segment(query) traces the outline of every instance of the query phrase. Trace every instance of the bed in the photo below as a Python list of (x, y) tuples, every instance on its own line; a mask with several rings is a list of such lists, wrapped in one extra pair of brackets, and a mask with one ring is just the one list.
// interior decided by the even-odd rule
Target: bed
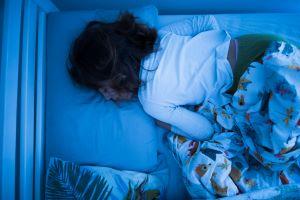
[[(60, 79), (65, 79), (67, 75), (65, 70), (60, 67), (65, 66), (66, 52), (70, 41), (67, 34), (73, 29), (77, 29), (77, 24), (70, 21), (73, 20), (88, 20), (94, 11), (77, 11), (75, 12), (61, 12), (53, 13), (48, 16), (47, 31), (47, 72), (46, 76), (47, 80), (46, 97), (46, 139), (45, 143), (46, 147), (46, 164), (50, 156), (59, 156), (68, 160), (80, 160), (73, 151), (77, 148), (74, 146), (67, 149), (63, 146), (65, 142), (73, 143), (62, 135), (68, 124), (61, 124), (61, 117), (66, 117), (62, 120), (74, 120), (71, 115), (67, 116), (62, 113), (73, 107), (68, 107), (70, 99), (64, 97), (65, 101), (56, 97), (68, 94)], [(272, 14), (219, 14), (215, 16), (221, 27), (229, 32), (233, 37), (249, 33), (259, 33), (278, 34), (284, 37), (288, 40), (300, 45), (300, 14), (287, 14), (276, 13)], [(180, 175), (180, 170), (168, 150), (165, 146), (163, 136), (165, 131), (157, 129), (158, 138), (149, 138), (149, 143), (153, 140), (157, 140), (158, 147), (162, 153), (166, 155), (171, 177), (168, 187), (167, 195), (168, 199), (187, 199), (188, 195), (182, 182)], [(186, 18), (191, 17), (191, 15), (159, 15), (157, 28), (161, 27), (168, 24)], [(101, 114), (101, 118), (106, 118), (113, 119), (114, 117), (109, 113), (109, 109), (97, 108), (88, 108), (98, 110)], [(103, 130), (107, 129), (107, 124), (99, 122), (98, 130)], [(82, 144), (80, 150), (90, 152), (87, 145)], [(95, 135), (90, 135), (89, 143), (96, 140)], [(86, 164), (91, 160), (82, 159), (82, 162)], [(77, 139), (74, 144), (75, 145), (80, 139)], [(97, 164), (104, 162), (100, 160)], [(75, 124), (70, 121), (70, 125)], [(68, 128), (77, 128), (73, 126)], [(111, 163), (103, 163), (108, 165)], [(123, 120), (121, 123), (125, 123)]]

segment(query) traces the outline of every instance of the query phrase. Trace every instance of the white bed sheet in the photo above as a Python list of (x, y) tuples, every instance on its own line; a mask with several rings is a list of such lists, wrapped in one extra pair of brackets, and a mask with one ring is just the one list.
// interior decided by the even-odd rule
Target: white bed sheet
[[(300, 13), (273, 13), (269, 14), (218, 14), (214, 15), (219, 23), (220, 28), (228, 31), (232, 37), (234, 37), (245, 34), (255, 33), (259, 33), (276, 34), (282, 36), (287, 40), (291, 41), (297, 45), (300, 45)], [(160, 15), (158, 21), (158, 28), (177, 21), (194, 16), (192, 15)]]

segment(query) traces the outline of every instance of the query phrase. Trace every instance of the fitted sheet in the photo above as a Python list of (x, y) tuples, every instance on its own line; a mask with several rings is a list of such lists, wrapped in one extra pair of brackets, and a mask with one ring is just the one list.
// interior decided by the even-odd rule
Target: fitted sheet
[[(271, 14), (218, 14), (214, 15), (219, 23), (221, 29), (227, 30), (233, 38), (234, 37), (245, 34), (257, 33), (276, 34), (282, 36), (286, 39), (298, 45), (300, 44), (300, 13), (275, 13)], [(194, 16), (192, 15), (160, 15), (158, 21), (158, 28), (164, 26), (173, 22)]]

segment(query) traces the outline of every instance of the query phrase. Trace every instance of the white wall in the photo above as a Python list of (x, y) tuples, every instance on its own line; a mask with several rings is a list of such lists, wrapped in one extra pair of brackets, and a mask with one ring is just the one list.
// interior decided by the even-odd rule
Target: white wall
[(52, 0), (60, 10), (76, 10), (97, 9), (101, 8), (108, 9), (126, 8), (140, 6), (149, 4), (153, 4), (159, 8), (161, 14), (183, 14), (206, 13), (225, 13), (248, 12), (300, 12), (300, 0)]

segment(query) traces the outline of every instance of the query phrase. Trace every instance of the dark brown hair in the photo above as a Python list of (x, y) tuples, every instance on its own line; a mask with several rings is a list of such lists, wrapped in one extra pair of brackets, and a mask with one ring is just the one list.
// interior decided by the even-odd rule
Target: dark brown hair
[(157, 36), (157, 32), (156, 30), (136, 21), (136, 17), (129, 13), (125, 12), (119, 16), (118, 20), (112, 23), (107, 23), (99, 21), (93, 21), (89, 22), (81, 34), (74, 41), (69, 54), (70, 67), (68, 69), (73, 80), (81, 85), (97, 89), (99, 88), (99, 81), (103, 81), (110, 80), (113, 84), (113, 88), (120, 91), (127, 91), (136, 93), (140, 84), (139, 74), (140, 68), (140, 63), (143, 58), (154, 51), (154, 46)]

